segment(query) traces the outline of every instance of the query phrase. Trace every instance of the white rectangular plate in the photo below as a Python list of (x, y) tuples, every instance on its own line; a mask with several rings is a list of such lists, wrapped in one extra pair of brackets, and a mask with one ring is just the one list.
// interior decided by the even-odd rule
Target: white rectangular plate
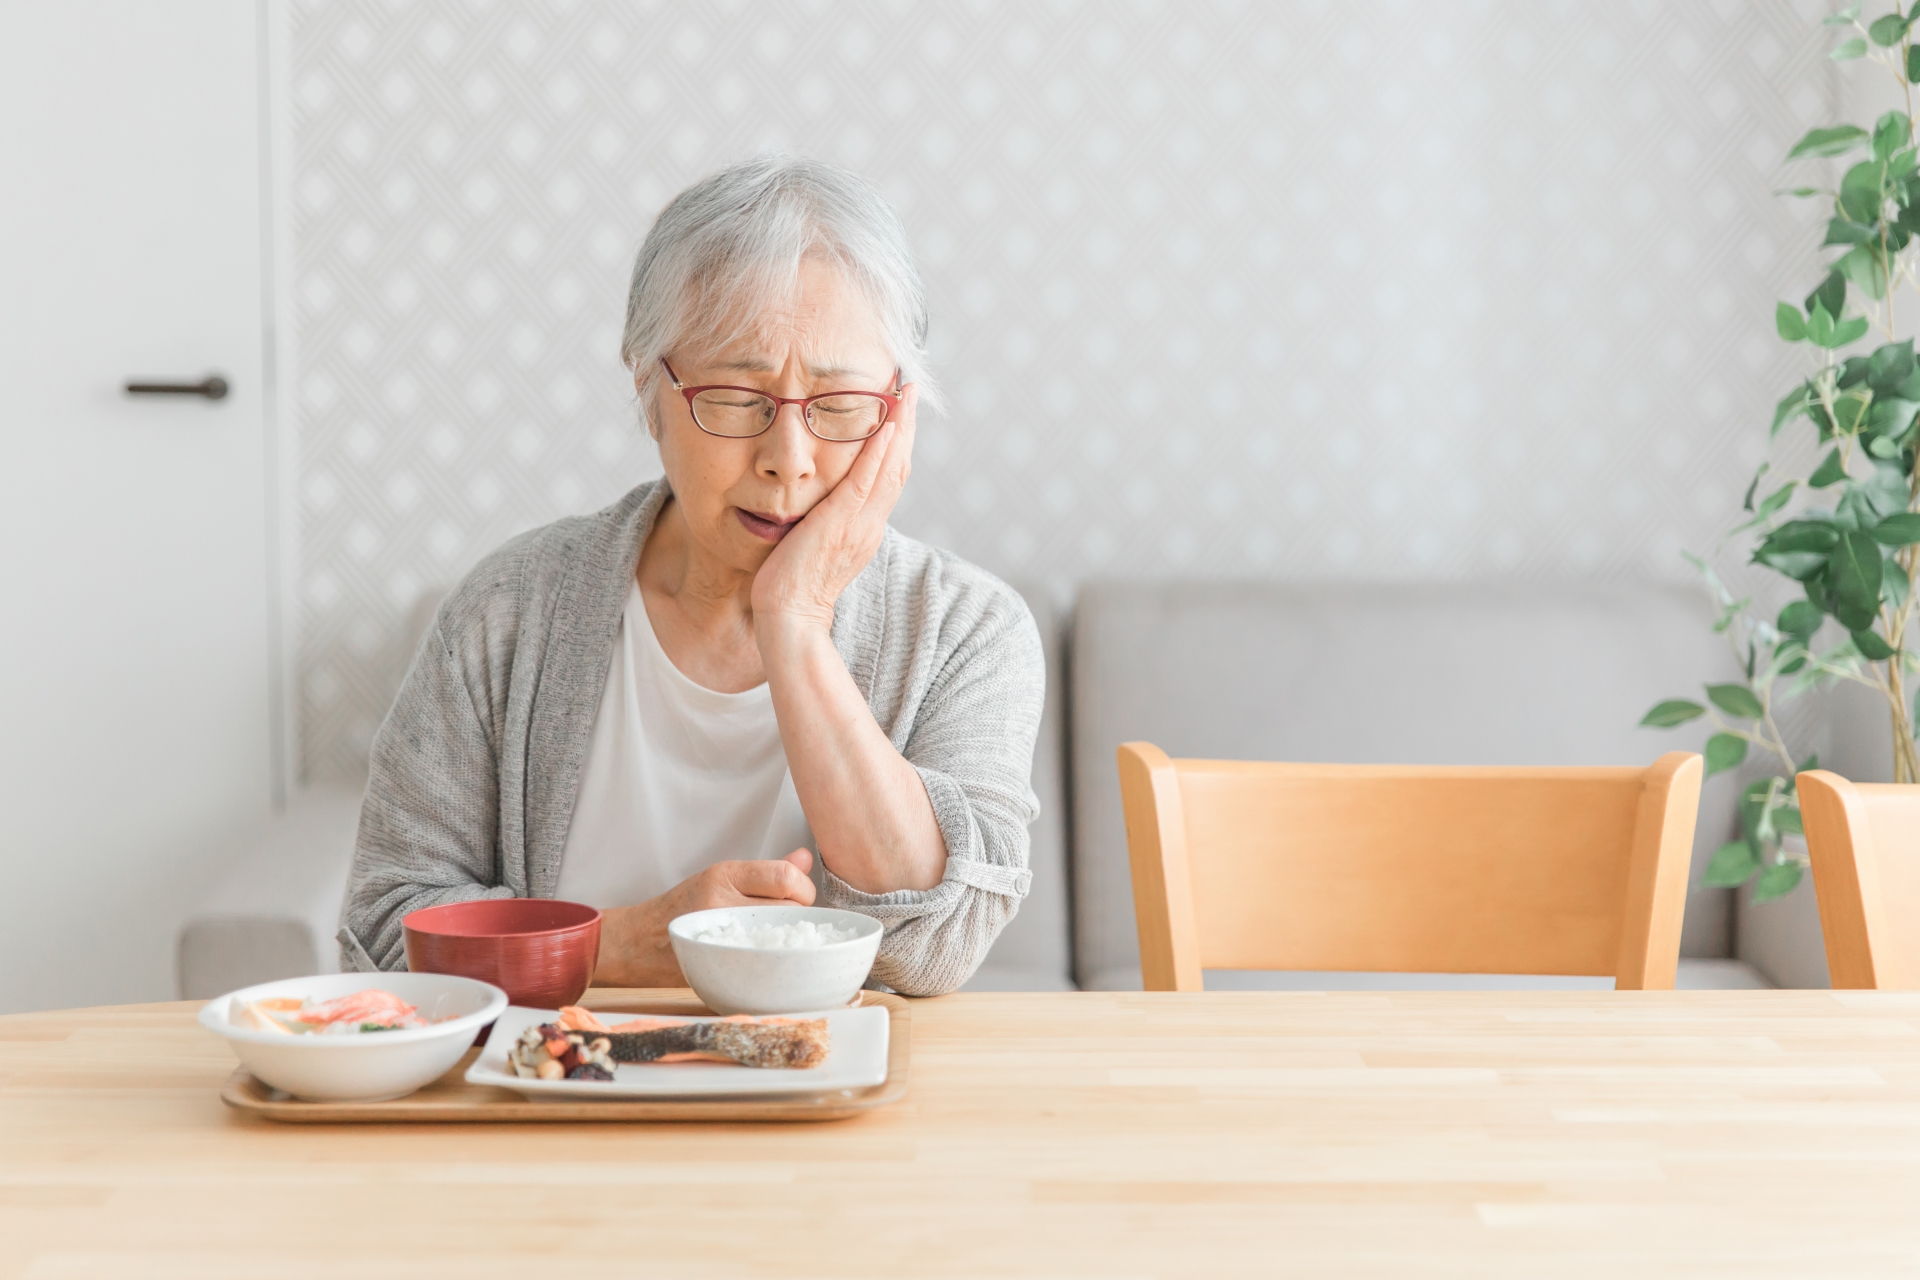
[[(508, 1088), (534, 1100), (571, 1100), (621, 1098), (699, 1098), (840, 1092), (882, 1085), (887, 1075), (890, 1018), (887, 1008), (875, 1005), (791, 1017), (824, 1017), (829, 1023), (830, 1046), (828, 1060), (820, 1067), (804, 1069), (763, 1069), (704, 1063), (617, 1065), (614, 1082), (528, 1079), (513, 1074), (507, 1055), (527, 1026), (556, 1021), (557, 1011), (509, 1007), (495, 1023), (485, 1048), (464, 1075), (468, 1083)], [(601, 1020), (611, 1026), (640, 1015), (600, 1011)]]

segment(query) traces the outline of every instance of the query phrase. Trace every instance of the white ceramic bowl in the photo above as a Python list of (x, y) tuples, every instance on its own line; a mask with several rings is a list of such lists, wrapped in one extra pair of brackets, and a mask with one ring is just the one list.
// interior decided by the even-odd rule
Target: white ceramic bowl
[[(689, 985), (708, 1007), (721, 1014), (774, 1014), (821, 1011), (845, 1007), (860, 989), (872, 967), (883, 930), (877, 919), (854, 912), (818, 907), (770, 906), (711, 909), (679, 916), (668, 924), (671, 945)], [(694, 935), (732, 918), (744, 925), (809, 922), (859, 930), (852, 940), (816, 947), (766, 949), (699, 941)]]
[[(263, 1083), (309, 1101), (380, 1101), (407, 1095), (439, 1077), (459, 1061), (483, 1027), (495, 1020), (508, 1005), (507, 993), (490, 984), (459, 976), (395, 972), (316, 975), (255, 985), (212, 1000), (199, 1011), (200, 1025), (226, 1038), (245, 1067)], [(385, 990), (414, 1005), (433, 1024), (428, 1027), (349, 1035), (292, 1035), (237, 1026), (230, 1017), (244, 1003), (260, 999), (292, 997), (327, 1000), (374, 988)]]

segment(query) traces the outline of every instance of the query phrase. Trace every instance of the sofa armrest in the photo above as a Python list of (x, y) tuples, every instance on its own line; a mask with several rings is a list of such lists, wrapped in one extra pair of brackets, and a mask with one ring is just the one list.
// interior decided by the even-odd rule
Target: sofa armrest
[(201, 913), (182, 926), (177, 943), (177, 986), (182, 999), (206, 999), (254, 983), (337, 970), (337, 948), (333, 941), (353, 854), (363, 787), (324, 786), (304, 789), (256, 835), (223, 874)]

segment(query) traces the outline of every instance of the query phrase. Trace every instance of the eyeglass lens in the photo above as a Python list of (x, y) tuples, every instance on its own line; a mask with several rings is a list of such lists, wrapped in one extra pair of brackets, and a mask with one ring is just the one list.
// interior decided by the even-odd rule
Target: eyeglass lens
[[(724, 389), (702, 391), (692, 399), (695, 421), (705, 430), (715, 435), (740, 438), (759, 435), (771, 425), (779, 406), (768, 397)], [(808, 427), (821, 438), (832, 441), (857, 441), (873, 435), (884, 422), (886, 402), (874, 395), (849, 393), (829, 396), (812, 402), (806, 409)]]

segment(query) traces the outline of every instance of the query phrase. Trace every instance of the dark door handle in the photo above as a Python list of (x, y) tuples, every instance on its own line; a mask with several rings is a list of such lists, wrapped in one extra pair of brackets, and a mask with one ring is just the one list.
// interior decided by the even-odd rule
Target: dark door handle
[(208, 376), (198, 383), (129, 382), (125, 384), (125, 392), (130, 395), (199, 395), (211, 400), (220, 400), (228, 395), (230, 388), (228, 382), (217, 374)]

